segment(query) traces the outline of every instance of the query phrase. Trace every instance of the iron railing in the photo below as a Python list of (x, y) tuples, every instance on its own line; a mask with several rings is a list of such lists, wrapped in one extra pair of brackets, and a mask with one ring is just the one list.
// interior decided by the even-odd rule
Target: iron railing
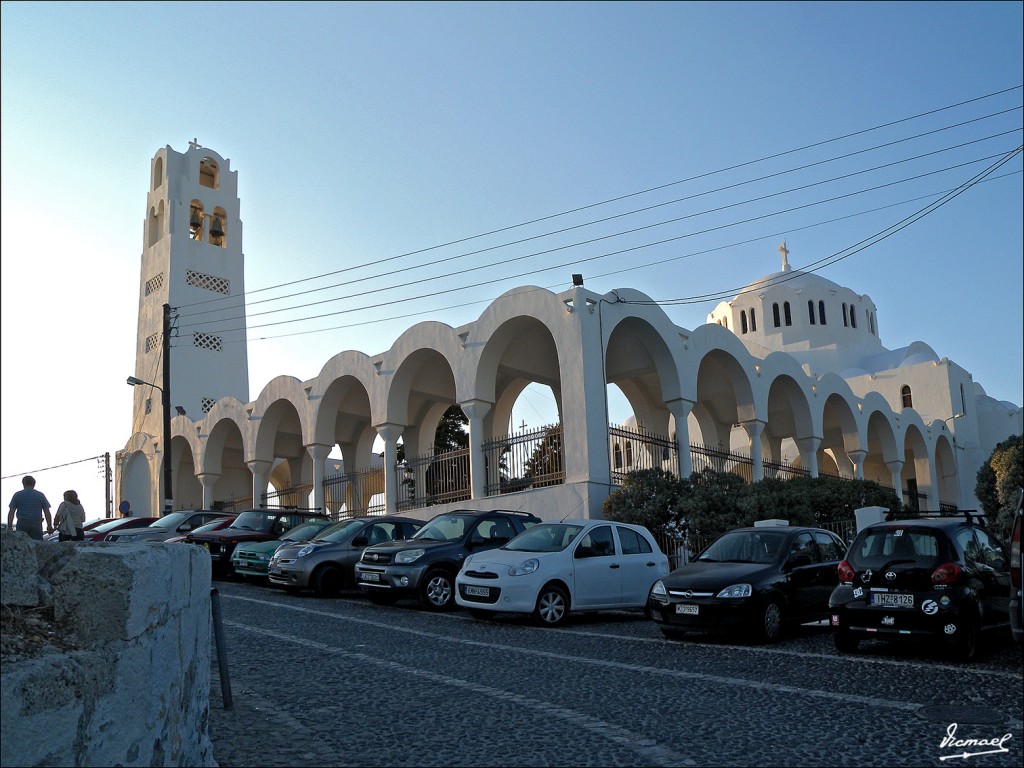
[(482, 447), (487, 469), (486, 495), (490, 496), (533, 488), (562, 484), (565, 480), (563, 449), (563, 426), (558, 424), (520, 433), (501, 436), (483, 443)]
[(384, 493), (384, 470), (378, 467), (355, 470), (351, 472), (326, 477), (323, 482), (324, 492), (324, 502), (333, 517), (339, 517), (343, 514), (350, 516), (360, 516), (385, 513)]
[(667, 436), (656, 434), (642, 427), (609, 426), (609, 434), (612, 464), (611, 469), (611, 479), (613, 484), (620, 485), (624, 483), (627, 475), (630, 471), (658, 468), (663, 469), (679, 476), (678, 444)]
[(407, 459), (396, 466), (395, 476), (402, 496), (397, 505), (399, 510), (404, 510), (466, 500), (471, 497), (470, 454), (468, 447), (451, 451)]

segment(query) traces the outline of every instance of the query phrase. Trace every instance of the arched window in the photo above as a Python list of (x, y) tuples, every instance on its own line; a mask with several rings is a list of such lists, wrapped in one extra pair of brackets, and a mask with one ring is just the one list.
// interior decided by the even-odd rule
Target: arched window
[(909, 385), (904, 385), (901, 389), (902, 406), (905, 408), (912, 408), (912, 394), (911, 389)]
[(741, 311), (741, 330), (742, 334), (748, 334), (748, 325), (747, 316), (745, 311)]
[(874, 314), (870, 312), (869, 317), (869, 328), (872, 335), (876, 335), (875, 320)]
[(750, 311), (750, 326), (751, 332), (756, 332), (757, 330), (755, 313), (755, 309), (751, 308)]
[(633, 447), (631, 442), (627, 442), (625, 447), (626, 459), (626, 464), (628, 468), (632, 468), (634, 460), (633, 451)]
[(213, 189), (218, 189), (219, 183), (219, 169), (215, 161), (209, 157), (205, 157), (200, 161), (199, 174), (199, 183), (201, 186)]
[(850, 308), (850, 324), (852, 328), (856, 328), (857, 326), (856, 320), (855, 307), (851, 305)]
[(813, 300), (809, 300), (808, 303), (809, 321), (810, 325), (815, 325), (815, 313)]
[(818, 305), (818, 309), (819, 321), (820, 325), (826, 325), (826, 321), (825, 304), (823, 300), (819, 300)]
[(614, 468), (618, 470), (622, 469), (622, 465), (623, 459), (621, 446), (617, 443), (613, 446), (614, 464)]
[(778, 328), (780, 325), (780, 314), (779, 307), (778, 303), (773, 303), (773, 313), (774, 327)]
[(965, 414), (967, 413), (966, 406), (966, 401), (965, 396), (964, 385), (961, 383), (959, 387), (960, 389), (961, 409), (960, 413)]
[(155, 190), (161, 186), (163, 182), (163, 157), (158, 157), (154, 163), (152, 184), (152, 189)]
[(226, 223), (227, 219), (226, 212), (222, 207), (215, 208), (210, 222), (209, 233), (209, 244), (220, 247), (226, 247)]
[(792, 320), (790, 304), (788, 301), (783, 304), (784, 311), (785, 325), (790, 327), (792, 324)]
[(842, 310), (844, 327), (848, 327), (847, 305), (844, 302), (842, 305)]
[(205, 214), (202, 203), (197, 200), (192, 200), (190, 205), (189, 224), (189, 235), (192, 240), (201, 242), (204, 238), (203, 235)]

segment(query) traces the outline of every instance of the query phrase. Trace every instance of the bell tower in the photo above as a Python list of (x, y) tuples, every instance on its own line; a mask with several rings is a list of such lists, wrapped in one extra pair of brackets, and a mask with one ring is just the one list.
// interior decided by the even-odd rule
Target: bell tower
[[(229, 161), (193, 140), (182, 154), (165, 145), (152, 159), (145, 220), (140, 283), (135, 379), (153, 386), (134, 386), (133, 434), (147, 434), (157, 442), (157, 452), (162, 453), (164, 417), (162, 403), (169, 393), (170, 419), (183, 412), (193, 421), (200, 421), (220, 398), (231, 396), (244, 403), (249, 399), (244, 288), (244, 262), (236, 171), (231, 171)], [(169, 358), (170, 377), (165, 379), (164, 358)], [(165, 327), (169, 328), (169, 350), (164, 347)]]

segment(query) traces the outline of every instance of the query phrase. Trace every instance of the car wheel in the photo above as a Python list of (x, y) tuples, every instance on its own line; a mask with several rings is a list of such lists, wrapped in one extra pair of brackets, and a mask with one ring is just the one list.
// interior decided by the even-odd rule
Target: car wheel
[(850, 634), (843, 632), (836, 632), (834, 635), (834, 645), (837, 650), (842, 653), (854, 653), (858, 650), (860, 639)]
[(782, 611), (777, 599), (768, 599), (761, 607), (757, 614), (757, 624), (755, 628), (755, 635), (761, 643), (772, 643), (778, 640), (782, 634)]
[(313, 582), (315, 590), (319, 596), (326, 597), (333, 597), (338, 595), (344, 585), (344, 578), (341, 570), (333, 565), (329, 565), (321, 568), (314, 576)]
[(978, 641), (979, 623), (976, 619), (966, 618), (960, 625), (951, 646), (951, 655), (954, 660), (962, 662), (969, 662), (975, 657)]
[(569, 598), (564, 589), (558, 586), (553, 585), (543, 588), (538, 597), (535, 609), (533, 614), (536, 622), (544, 626), (558, 626), (564, 623), (569, 611)]
[(391, 593), (374, 590), (365, 593), (372, 604), (383, 606), (389, 606), (393, 605), (397, 602), (397, 598)]
[(434, 611), (449, 610), (454, 603), (454, 582), (452, 576), (445, 571), (438, 569), (427, 573), (421, 591), (421, 599), (424, 606), (428, 609)]

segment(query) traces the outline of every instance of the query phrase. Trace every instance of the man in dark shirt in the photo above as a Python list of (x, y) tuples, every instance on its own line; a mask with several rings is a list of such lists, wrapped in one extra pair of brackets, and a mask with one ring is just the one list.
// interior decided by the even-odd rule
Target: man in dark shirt
[(33, 539), (43, 540), (42, 518), (45, 514), (47, 534), (52, 532), (52, 521), (50, 511), (50, 504), (44, 494), (35, 489), (35, 479), (31, 476), (25, 476), (22, 481), (23, 489), (14, 494), (9, 505), (8, 524), (8, 529), (12, 529), (15, 517), (17, 514), (17, 530), (25, 532)]

